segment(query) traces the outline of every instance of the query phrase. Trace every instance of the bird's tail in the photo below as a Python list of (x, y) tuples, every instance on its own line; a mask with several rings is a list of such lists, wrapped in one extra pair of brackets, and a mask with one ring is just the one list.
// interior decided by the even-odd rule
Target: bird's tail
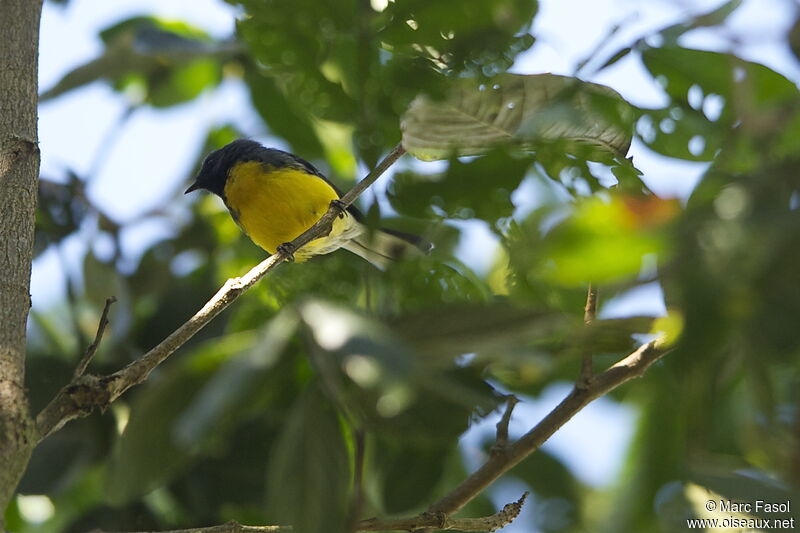
[(423, 255), (431, 249), (432, 245), (420, 237), (415, 235), (394, 230), (386, 229), (379, 229), (371, 232), (365, 231), (345, 243), (343, 247), (368, 261), (381, 270), (386, 270), (391, 263), (405, 257), (418, 257)]

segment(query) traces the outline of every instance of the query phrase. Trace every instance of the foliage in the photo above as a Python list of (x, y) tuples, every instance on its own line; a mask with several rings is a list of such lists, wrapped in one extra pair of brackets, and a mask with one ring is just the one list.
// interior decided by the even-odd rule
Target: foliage
[[(773, 70), (731, 54), (681, 47), (680, 36), (696, 27), (720, 25), (737, 5), (667, 28), (610, 55), (606, 67), (625, 57), (642, 63), (668, 96), (663, 108), (636, 108), (605, 89), (569, 77), (522, 77), (505, 74), (518, 55), (534, 45), (535, 1), (468, 0), (455, 11), (441, 2), (398, 0), (379, 12), (363, 1), (243, 0), (236, 35), (218, 42), (190, 26), (143, 16), (121, 21), (102, 33), (103, 52), (44, 93), (51, 99), (102, 79), (132, 105), (167, 109), (215, 89), (224, 75), (246, 87), (256, 113), (272, 136), (341, 179), (354, 177), (355, 162), (371, 165), (409, 131), (426, 135), (414, 155), (446, 159), (435, 173), (423, 164), (401, 166), (384, 201), (364, 205), (373, 223), (422, 234), (436, 245), (432, 253), (382, 272), (344, 252), (281, 267), (204, 330), (144, 383), (121, 398), (110, 411), (72, 423), (38, 447), (19, 493), (49, 495), (56, 513), (44, 524), (28, 523), (15, 502), (6, 512), (9, 530), (28, 533), (180, 528), (237, 520), (247, 523), (293, 522), (304, 532), (346, 530), (358, 438), (367, 435), (361, 516), (416, 513), (463, 480), (465, 467), (458, 451), (459, 438), (471, 424), (496, 410), (505, 391), (535, 397), (551, 383), (575, 380), (583, 352), (592, 351), (598, 368), (635, 348), (635, 336), (661, 329), (649, 316), (597, 321), (588, 329), (582, 322), (586, 284), (599, 283), (604, 301), (656, 280), (663, 286), (671, 323), (681, 325), (674, 354), (613, 398), (638, 410), (636, 433), (617, 484), (598, 490), (586, 488), (560, 458), (540, 451), (509, 473), (532, 489), (541, 531), (674, 531), (677, 517), (704, 516), (696, 486), (722, 497), (792, 497), (800, 484), (799, 406), (800, 226), (800, 102), (796, 85)], [(240, 275), (263, 254), (243, 237), (214, 197), (193, 203), (189, 222), (169, 214), (180, 202), (144, 215), (174, 225), (174, 235), (145, 250), (139, 259), (124, 256), (119, 238), (124, 228), (83, 193), (90, 177), (70, 173), (63, 179), (42, 181), (36, 251), (60, 247), (65, 238), (80, 233), (113, 245), (110, 255), (88, 246), (81, 275), (70, 282), (70, 302), (33, 315), (27, 376), (34, 411), (66, 382), (109, 294), (120, 298), (92, 372), (112, 372), (157, 343), (193, 313), (229, 276)], [(651, 151), (680, 160), (708, 162), (709, 167), (686, 204), (652, 195), (627, 153), (629, 131)], [(470, 123), (437, 130), (466, 101), (496, 115), (512, 98), (521, 113), (500, 144), (479, 134), (476, 149), (457, 152)], [(499, 244), (481, 250), (495, 265), (484, 273), (455, 258), (466, 220), (487, 224)], [(243, 134), (222, 123), (208, 134), (204, 152)], [(494, 512), (483, 495), (464, 510), (475, 515)], [(527, 109), (518, 91), (541, 100)], [(525, 184), (543, 192), (536, 198), (524, 197)]]

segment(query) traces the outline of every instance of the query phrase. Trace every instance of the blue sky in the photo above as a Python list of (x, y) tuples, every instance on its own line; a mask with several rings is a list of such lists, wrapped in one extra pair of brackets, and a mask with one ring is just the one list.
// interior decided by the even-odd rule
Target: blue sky
[[(262, 131), (242, 87), (237, 81), (227, 81), (217, 90), (203, 95), (195, 101), (166, 111), (139, 110), (125, 127), (110, 152), (98, 160), (109, 132), (116, 128), (126, 102), (101, 82), (42, 105), (40, 112), (40, 134), (43, 177), (60, 176), (67, 167), (82, 175), (92, 174), (88, 192), (93, 201), (122, 222), (133, 221), (142, 213), (171, 201), (185, 207), (187, 200), (176, 194), (189, 180), (190, 167), (211, 124), (234, 121), (245, 131)], [(701, 12), (721, 4), (719, 0), (542, 0), (534, 31), (538, 41), (533, 50), (520, 58), (513, 70), (522, 73), (549, 72), (572, 75), (578, 62), (597, 49), (613, 24), (621, 24), (622, 30), (597, 54), (601, 60), (623, 45), (681, 18), (688, 12)], [(233, 33), (236, 9), (219, 0), (73, 0), (64, 8), (45, 2), (41, 31), (40, 86), (43, 90), (53, 85), (62, 75), (101, 52), (98, 31), (128, 16), (147, 14), (190, 22), (221, 38)], [(800, 68), (783, 43), (796, 6), (789, 0), (747, 0), (724, 28), (715, 31), (703, 30), (686, 35), (682, 44), (692, 47), (735, 52), (745, 58), (762, 62), (794, 80), (800, 79)], [(608, 400), (601, 400), (577, 416), (546, 447), (567, 460), (582, 481), (599, 487), (611, 481), (619, 469), (636, 414)], [(659, 157), (635, 142), (631, 153), (649, 185), (661, 195), (686, 198), (706, 166)], [(658, 106), (665, 98), (635, 58), (626, 58), (590, 80), (609, 85), (637, 105)], [(51, 250), (35, 262), (32, 283), (34, 307), (42, 310), (63, 298), (64, 277), (58, 254)], [(606, 315), (662, 311), (658, 287), (653, 284), (630, 298), (605, 304)], [(123, 236), (126, 250), (134, 255), (171, 231), (167, 223), (134, 224)], [(565, 391), (557, 388), (547, 391), (541, 400), (518, 408), (520, 429), (542, 415)], [(87, 235), (78, 235), (64, 244), (64, 256), (76, 272), (81, 251), (87, 246)], [(493, 430), (491, 421), (476, 429), (464, 442), (465, 457), (470, 458), (477, 452), (473, 445), (479, 433)], [(485, 266), (475, 246), (465, 245), (460, 252), (465, 261), (479, 269)], [(477, 225), (470, 233), (470, 242), (485, 242), (487, 232)], [(505, 489), (498, 492), (502, 504), (518, 497), (513, 490), (508, 498)], [(590, 445), (584, 441), (587, 434), (595, 435)], [(168, 220), (180, 223), (180, 212)]]

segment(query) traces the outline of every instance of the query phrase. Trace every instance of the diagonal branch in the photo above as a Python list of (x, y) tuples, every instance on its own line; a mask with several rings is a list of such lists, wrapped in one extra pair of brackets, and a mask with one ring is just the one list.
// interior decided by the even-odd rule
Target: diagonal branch
[[(88, 415), (95, 409), (103, 410), (130, 388), (145, 381), (152, 371), (239, 297), (268, 273), (290, 257), (285, 253), (280, 251), (267, 258), (241, 277), (229, 279), (199, 311), (151, 350), (118, 371), (107, 376), (80, 375), (59, 391), (56, 396), (36, 417), (39, 441), (58, 430), (71, 420)], [(342, 197), (338, 205), (332, 205), (319, 221), (289, 244), (289, 249), (296, 250), (314, 239), (329, 233), (334, 220), (342, 208), (348, 206), (389, 168), (406, 151), (398, 144), (369, 174)]]
[(595, 376), (586, 387), (575, 386), (568, 396), (534, 427), (524, 435), (514, 442), (505, 446), (504, 453), (492, 454), (486, 462), (453, 490), (428, 508), (429, 513), (442, 513), (450, 515), (458, 511), (502, 475), (539, 448), (553, 434), (589, 403), (628, 381), (644, 374), (647, 369), (669, 351), (662, 337), (645, 344), (603, 372)]

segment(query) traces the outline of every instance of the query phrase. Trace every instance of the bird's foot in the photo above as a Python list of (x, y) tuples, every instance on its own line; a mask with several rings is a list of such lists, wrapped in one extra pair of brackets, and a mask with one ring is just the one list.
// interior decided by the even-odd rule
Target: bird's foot
[(338, 199), (335, 199), (330, 202), (330, 207), (331, 207), (338, 211), (338, 218), (344, 218), (345, 212), (347, 208), (345, 203)]
[(286, 261), (293, 262), (295, 261), (294, 254), (296, 250), (293, 244), (289, 242), (284, 242), (286, 243), (281, 244), (277, 247), (276, 251), (284, 256)]

